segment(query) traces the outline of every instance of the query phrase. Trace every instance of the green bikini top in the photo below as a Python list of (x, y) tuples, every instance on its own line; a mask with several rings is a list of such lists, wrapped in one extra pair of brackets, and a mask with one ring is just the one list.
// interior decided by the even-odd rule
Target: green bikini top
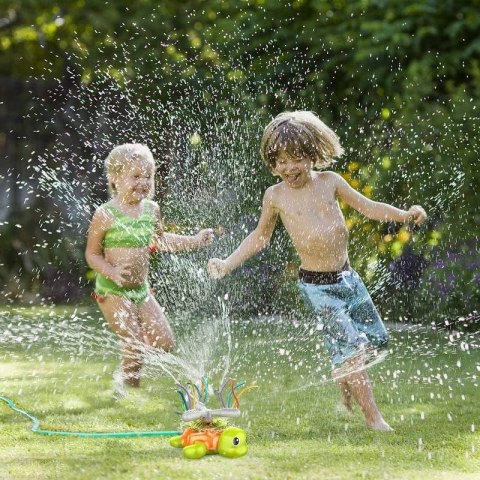
[(107, 231), (104, 237), (103, 244), (103, 248), (130, 248), (147, 247), (151, 245), (157, 221), (153, 213), (153, 201), (144, 201), (142, 214), (137, 219), (126, 215), (112, 205), (106, 205), (105, 208), (114, 216), (114, 221), (111, 227)]

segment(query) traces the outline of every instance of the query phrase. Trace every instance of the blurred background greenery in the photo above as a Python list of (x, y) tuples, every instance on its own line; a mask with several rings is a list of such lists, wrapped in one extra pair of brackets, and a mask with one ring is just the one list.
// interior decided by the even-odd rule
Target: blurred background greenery
[[(187, 254), (181, 261), (171, 255), (154, 259), (153, 280), (160, 298), (170, 308), (212, 308), (204, 298), (204, 275), (193, 275), (210, 255), (224, 255), (255, 226), (264, 189), (276, 181), (263, 166), (257, 151), (263, 126), (280, 111), (301, 108), (313, 110), (338, 133), (347, 152), (334, 168), (366, 196), (407, 208), (416, 203), (424, 205), (430, 218), (422, 229), (371, 222), (343, 206), (351, 234), (350, 253), (353, 266), (364, 276), (384, 316), (389, 319), (476, 326), (480, 295), (478, 163), (480, 92), (480, 1), (391, 0), (247, 0), (125, 1), (69, 0), (59, 3), (46, 0), (4, 0), (0, 9), (0, 153), (1, 157), (0, 276), (5, 303), (79, 302), (88, 297), (92, 278), (83, 259), (85, 232), (94, 207), (107, 199), (101, 163), (111, 146), (126, 141), (146, 141), (159, 161), (157, 197), (171, 231), (190, 232), (202, 225), (221, 227), (225, 233), (209, 252)], [(294, 284), (298, 262), (282, 229), (278, 227), (271, 247), (225, 282), (208, 288), (212, 298), (229, 293), (235, 312), (246, 314), (296, 314), (300, 308)]]

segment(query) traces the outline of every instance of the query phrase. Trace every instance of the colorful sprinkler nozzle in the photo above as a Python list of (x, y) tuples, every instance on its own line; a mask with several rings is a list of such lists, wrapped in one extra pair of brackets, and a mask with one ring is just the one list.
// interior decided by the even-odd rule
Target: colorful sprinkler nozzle
[[(224, 408), (210, 409), (205, 406), (208, 398), (208, 382), (203, 376), (200, 383), (189, 382), (185, 385), (177, 384), (184, 409), (181, 419), (189, 424), (181, 435), (174, 437), (170, 440), (170, 445), (177, 448), (183, 448), (183, 453), (186, 458), (195, 459), (203, 457), (206, 453), (217, 453), (228, 458), (237, 458), (246, 454), (248, 450), (246, 439), (246, 433), (241, 429), (230, 425), (221, 417), (232, 418), (241, 416), (239, 399), (244, 392), (257, 387), (255, 386), (245, 387), (246, 382), (236, 382), (232, 379), (226, 379), (217, 393), (220, 404)], [(227, 385), (230, 385), (230, 391), (225, 401), (224, 394)]]

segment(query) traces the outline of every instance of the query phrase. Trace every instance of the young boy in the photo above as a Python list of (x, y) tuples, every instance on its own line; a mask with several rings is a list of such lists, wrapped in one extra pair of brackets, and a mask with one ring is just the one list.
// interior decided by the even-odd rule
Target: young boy
[(353, 407), (353, 399), (358, 403), (365, 416), (367, 426), (372, 429), (387, 431), (392, 430), (383, 418), (375, 402), (365, 366), (368, 355), (375, 355), (387, 346), (388, 335), (382, 322), (360, 277), (349, 265), (347, 248), (348, 232), (338, 201), (338, 197), (368, 218), (380, 221), (413, 222), (420, 224), (427, 218), (423, 207), (416, 205), (406, 211), (366, 198), (355, 190), (339, 175), (330, 171), (315, 172), (313, 166), (325, 168), (344, 152), (337, 135), (312, 112), (298, 111), (281, 113), (265, 129), (261, 144), (261, 156), (274, 174), (281, 177), (282, 182), (266, 189), (261, 215), (256, 229), (245, 238), (237, 249), (225, 260), (212, 258), (208, 266), (210, 275), (215, 278), (222, 278), (267, 246), (279, 215), (300, 257), (299, 288), (306, 301), (313, 309), (318, 317), (333, 364), (332, 376), (339, 385), (343, 404), (350, 411)]

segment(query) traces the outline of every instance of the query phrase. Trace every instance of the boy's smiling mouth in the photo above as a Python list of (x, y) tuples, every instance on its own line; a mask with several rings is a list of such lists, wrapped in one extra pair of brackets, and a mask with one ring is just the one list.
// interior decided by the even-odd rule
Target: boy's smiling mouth
[(299, 179), (301, 175), (301, 172), (294, 174), (286, 174), (284, 175), (284, 179), (290, 184), (292, 184), (296, 183)]

